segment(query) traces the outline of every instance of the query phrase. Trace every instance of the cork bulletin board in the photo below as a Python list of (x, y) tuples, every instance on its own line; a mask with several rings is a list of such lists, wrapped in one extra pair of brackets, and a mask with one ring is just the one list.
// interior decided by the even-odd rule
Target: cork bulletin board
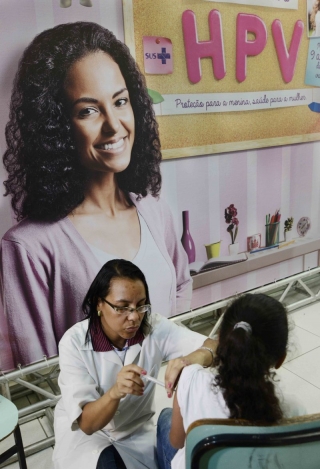
[[(320, 89), (305, 83), (309, 46), (307, 10), (305, 0), (289, 0), (296, 6), (279, 8), (251, 5), (252, 0), (237, 2), (194, 0), (123, 0), (125, 40), (146, 78), (148, 88), (155, 93), (155, 109), (159, 125), (163, 156), (167, 159), (320, 140), (320, 114), (312, 106)], [(196, 39), (200, 45), (207, 41), (218, 45), (218, 52), (213, 60), (208, 56), (198, 59), (200, 77), (194, 77), (195, 63), (190, 61), (190, 51)], [(158, 42), (158, 52), (163, 52), (162, 61), (167, 67), (170, 57), (172, 70), (164, 73), (148, 68), (146, 57), (149, 49), (149, 58), (156, 57), (149, 48), (151, 41)], [(190, 39), (190, 24), (195, 24), (196, 36)], [(220, 27), (220, 36), (214, 33), (210, 21), (216, 30)], [(248, 45), (246, 57), (240, 52)], [(252, 1), (259, 4), (259, 0)]]

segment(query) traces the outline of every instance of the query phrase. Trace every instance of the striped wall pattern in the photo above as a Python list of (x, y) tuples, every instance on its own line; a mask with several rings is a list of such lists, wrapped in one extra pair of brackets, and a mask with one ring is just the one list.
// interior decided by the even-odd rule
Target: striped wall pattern
[[(283, 221), (290, 216), (294, 216), (294, 232), (297, 237), (296, 223), (301, 216), (310, 216), (312, 223), (308, 236), (319, 237), (320, 195), (320, 142), (313, 142), (303, 144), (238, 152), (219, 155), (201, 156), (177, 160), (163, 161), (162, 168), (164, 182), (162, 194), (168, 200), (177, 220), (179, 233), (182, 233), (182, 210), (189, 210), (190, 230), (196, 246), (196, 260), (206, 261), (206, 253), (204, 245), (221, 240), (221, 255), (227, 255), (230, 238), (224, 218), (224, 209), (232, 203), (237, 207), (240, 224), (237, 240), (240, 245), (240, 251), (246, 251), (246, 236), (261, 232), (263, 246), (265, 241), (265, 214), (274, 213), (276, 209), (281, 208), (280, 240), (283, 236)], [(193, 308), (269, 282), (298, 272), (303, 270), (302, 259), (293, 259), (284, 263), (280, 264), (217, 284), (211, 287), (205, 287), (194, 292)], [(310, 268), (315, 267), (317, 260), (315, 256), (310, 256), (307, 260)]]

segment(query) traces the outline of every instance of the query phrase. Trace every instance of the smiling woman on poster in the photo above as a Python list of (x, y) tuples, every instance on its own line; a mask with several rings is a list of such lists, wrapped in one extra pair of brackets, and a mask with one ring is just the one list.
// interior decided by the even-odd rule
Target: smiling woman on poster
[(15, 362), (25, 364), (57, 354), (57, 344), (65, 331), (79, 320), (80, 305), (91, 281), (104, 263), (113, 258), (123, 258), (134, 262), (145, 273), (150, 289), (150, 295), (154, 310), (167, 317), (190, 309), (191, 283), (186, 255), (175, 231), (172, 215), (164, 202), (158, 197), (161, 186), (160, 164), (161, 158), (158, 128), (143, 77), (125, 45), (110, 32), (95, 23), (80, 22), (60, 25), (38, 35), (24, 52), (14, 83), (10, 109), (10, 120), (6, 128), (7, 149), (4, 156), (4, 163), (9, 175), (5, 183), (6, 195), (11, 195), (13, 208), (20, 223), (8, 231), (2, 239), (1, 257), (2, 296)]

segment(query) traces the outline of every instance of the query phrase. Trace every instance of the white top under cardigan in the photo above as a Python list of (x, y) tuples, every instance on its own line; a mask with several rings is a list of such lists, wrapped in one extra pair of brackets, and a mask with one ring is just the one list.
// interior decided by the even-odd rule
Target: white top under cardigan
[[(114, 418), (101, 430), (87, 436), (77, 425), (77, 419), (86, 403), (96, 400), (115, 384), (117, 375), (123, 366), (116, 352), (93, 352), (91, 341), (85, 345), (85, 337), (89, 322), (85, 320), (75, 325), (65, 333), (59, 344), (60, 368), (59, 384), (62, 396), (56, 407), (54, 425), (56, 441), (53, 457), (54, 469), (95, 469), (101, 451), (112, 443), (117, 449), (128, 469), (157, 469), (155, 454), (155, 426), (152, 418), (155, 412), (154, 397), (155, 385), (147, 380), (143, 396), (128, 395), (121, 400)], [(131, 346), (127, 351), (124, 365), (134, 363), (145, 369), (150, 376), (157, 377), (162, 361), (171, 359), (188, 354), (201, 346), (206, 338), (157, 314), (151, 314), (153, 332), (146, 337), (142, 343)]]
[[(152, 310), (156, 311), (165, 317), (171, 316), (171, 309), (170, 294), (172, 286), (172, 278), (169, 266), (157, 245), (143, 217), (138, 213), (140, 225), (140, 246), (136, 255), (132, 261), (144, 274), (147, 279)], [(102, 266), (107, 262), (117, 257), (102, 250), (89, 243), (88, 244), (90, 248)]]

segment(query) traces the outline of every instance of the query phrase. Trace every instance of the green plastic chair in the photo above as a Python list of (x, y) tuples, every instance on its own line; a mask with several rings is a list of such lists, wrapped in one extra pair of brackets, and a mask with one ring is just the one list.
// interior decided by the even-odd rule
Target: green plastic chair
[(278, 425), (266, 426), (255, 425), (245, 420), (223, 419), (205, 419), (194, 422), (188, 429), (186, 441), (186, 469), (320, 469), (320, 414), (311, 414), (304, 416), (281, 420)]
[(7, 460), (15, 454), (17, 454), (19, 462), (20, 469), (27, 469), (24, 450), (22, 440), (20, 429), (18, 421), (18, 412), (17, 408), (11, 401), (0, 395), (0, 441), (6, 438), (11, 434), (14, 433), (15, 444), (10, 448), (0, 455), (0, 465)]

